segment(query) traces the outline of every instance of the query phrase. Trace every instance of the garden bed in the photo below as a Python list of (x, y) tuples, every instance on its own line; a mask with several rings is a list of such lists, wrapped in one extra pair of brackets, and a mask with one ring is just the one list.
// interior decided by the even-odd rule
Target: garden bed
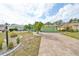
[[(20, 43), (20, 39), (19, 36), (14, 33), (10, 32), (9, 33), (8, 46), (7, 48), (7, 46), (5, 37), (5, 33), (2, 33), (1, 31), (0, 36), (0, 42), (2, 42), (2, 49), (0, 49), (0, 55), (8, 51), (9, 50), (10, 50), (15, 47)], [(11, 35), (12, 35), (12, 36), (11, 37)], [(13, 35), (14, 35), (14, 36), (13, 37)], [(15, 35), (16, 35), (16, 36), (15, 37)], [(0, 45), (0, 47), (1, 47), (1, 46)]]
[(13, 56), (15, 55), (16, 56), (37, 56), (39, 51), (40, 44), (41, 40), (41, 37), (39, 36), (33, 35), (33, 33), (32, 32), (28, 33), (30, 32), (24, 32), (23, 34), (23, 31), (20, 35), (24, 36), (23, 37), (21, 41), (22, 44), (19, 49), (18, 49), (10, 55)]

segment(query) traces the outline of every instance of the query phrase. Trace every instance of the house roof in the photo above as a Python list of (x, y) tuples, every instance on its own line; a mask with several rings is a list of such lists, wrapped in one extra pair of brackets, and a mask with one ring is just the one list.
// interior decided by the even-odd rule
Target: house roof
[(65, 23), (65, 24), (60, 27), (62, 27), (73, 26), (74, 26), (78, 25), (79, 27), (79, 23)]

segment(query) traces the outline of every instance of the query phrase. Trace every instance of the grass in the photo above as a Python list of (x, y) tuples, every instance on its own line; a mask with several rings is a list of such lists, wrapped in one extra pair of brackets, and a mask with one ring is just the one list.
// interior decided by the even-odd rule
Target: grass
[(9, 36), (12, 37), (17, 37), (17, 32), (9, 32)]
[(23, 36), (22, 41), (21, 39), (22, 46), (19, 47), (16, 51), (11, 54), (11, 55), (22, 56), (37, 56), (39, 51), (39, 49), (41, 38), (40, 36), (34, 36), (32, 32), (20, 32), (19, 34)]
[(19, 32), (16, 34), (24, 36), (24, 35), (28, 36), (26, 35), (33, 35), (33, 33), (31, 32)]
[(4, 43), (2, 33), (0, 33), (0, 49), (2, 49), (3, 41)]
[(74, 38), (79, 39), (79, 32), (63, 32), (63, 34)]
[(34, 38), (26, 42), (26, 47), (28, 48), (24, 51), (26, 51), (26, 55), (37, 56), (39, 51), (40, 41), (41, 38), (39, 37), (34, 37)]
[(0, 38), (3, 38), (3, 33), (0, 33)]

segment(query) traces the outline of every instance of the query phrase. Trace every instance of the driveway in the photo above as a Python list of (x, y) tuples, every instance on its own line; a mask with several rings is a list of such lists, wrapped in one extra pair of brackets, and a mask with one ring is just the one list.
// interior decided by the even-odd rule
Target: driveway
[(41, 33), (42, 38), (41, 41), (39, 50), (39, 54), (37, 55), (42, 56), (79, 56), (79, 40), (74, 38), (72, 38), (68, 36), (63, 35), (59, 33)]

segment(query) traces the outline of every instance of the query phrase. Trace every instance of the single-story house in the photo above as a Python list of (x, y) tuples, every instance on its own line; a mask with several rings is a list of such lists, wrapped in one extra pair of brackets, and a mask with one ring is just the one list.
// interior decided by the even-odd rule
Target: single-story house
[(17, 28), (18, 31), (23, 31), (24, 29), (24, 25), (23, 25), (11, 24), (10, 26), (9, 24), (9, 29), (12, 29)]
[(64, 24), (59, 27), (58, 26), (58, 30), (63, 30), (67, 28), (68, 27), (73, 30), (75, 30), (73, 31), (79, 30), (79, 23), (67, 23), (65, 24)]

